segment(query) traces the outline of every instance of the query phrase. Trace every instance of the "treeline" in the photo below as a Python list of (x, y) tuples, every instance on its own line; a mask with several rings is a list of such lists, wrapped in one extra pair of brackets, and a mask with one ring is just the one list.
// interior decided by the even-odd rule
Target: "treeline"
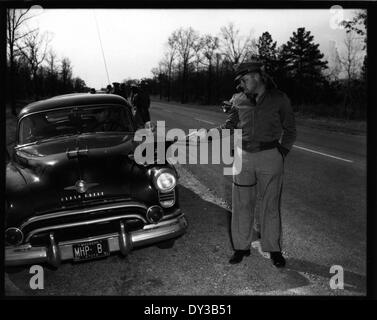
[(7, 99), (12, 109), (12, 114), (17, 115), (16, 105), (16, 101), (22, 99), (31, 99), (35, 100), (60, 94), (76, 92), (85, 92), (89, 90), (84, 81), (78, 77), (73, 77), (72, 66), (69, 58), (65, 57), (59, 59), (55, 52), (50, 47), (51, 38), (50, 34), (46, 33), (41, 34), (38, 29), (29, 30), (26, 22), (34, 17), (30, 9), (7, 9), (7, 62), (6, 75), (7, 91)]
[(239, 31), (232, 23), (221, 29), (219, 37), (208, 34), (202, 35), (191, 28), (185, 29), (181, 28), (173, 32), (168, 40), (165, 54), (158, 66), (152, 70), (153, 78), (149, 80), (149, 89), (151, 94), (157, 95), (162, 99), (179, 101), (183, 103), (218, 104), (223, 100), (228, 100), (235, 90), (234, 80), (234, 68), (237, 64), (254, 59), (259, 59), (264, 62), (268, 73), (272, 76), (279, 88), (288, 94), (296, 111), (306, 114), (340, 117), (350, 119), (364, 119), (366, 115), (366, 64), (365, 45), (360, 47), (360, 40), (356, 36), (363, 36), (366, 45), (365, 29), (366, 23), (366, 13), (362, 11), (356, 15), (354, 20), (342, 23), (347, 32), (344, 45), (345, 49), (340, 53), (334, 48), (334, 62), (331, 68), (319, 49), (319, 44), (315, 43), (313, 35), (304, 28), (299, 28), (295, 31), (287, 42), (279, 47), (267, 30), (257, 40), (250, 37), (241, 37)]

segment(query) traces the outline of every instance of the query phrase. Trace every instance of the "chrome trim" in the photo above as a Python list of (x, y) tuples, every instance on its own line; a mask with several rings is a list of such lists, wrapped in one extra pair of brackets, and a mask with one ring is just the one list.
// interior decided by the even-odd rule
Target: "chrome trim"
[[(82, 193), (84, 193), (92, 187), (95, 186), (99, 185), (99, 183), (88, 183), (81, 179), (77, 181), (76, 182), (73, 186), (69, 186), (63, 189), (66, 190), (74, 190), (81, 194)], [(98, 195), (100, 194), (97, 191)], [(86, 150), (87, 152), (87, 149)]]
[[(129, 232), (125, 231), (129, 236), (131, 246), (134, 247), (141, 246), (166, 240), (178, 237), (186, 231), (187, 227), (187, 221), (183, 213), (179, 216), (169, 221), (159, 223), (156, 225), (145, 226), (145, 228), (140, 230)], [(43, 246), (33, 247), (29, 244), (18, 246), (9, 246), (5, 248), (5, 266), (13, 266), (29, 264), (42, 263), (46, 262), (52, 264), (54, 261), (53, 256), (50, 249)], [(50, 246), (56, 248), (61, 261), (73, 259), (73, 253), (72, 246), (76, 243), (92, 241), (102, 239), (108, 239), (109, 247), (110, 252), (117, 252), (121, 250), (120, 243), (120, 233), (116, 233), (62, 242), (54, 245), (54, 243), (50, 244)]]
[(119, 244), (120, 252), (125, 256), (127, 255), (132, 248), (132, 241), (129, 233), (126, 232), (126, 229), (123, 222), (121, 220), (120, 225)]
[(177, 209), (172, 213), (168, 215), (164, 215), (164, 217), (160, 220), (163, 221), (169, 219), (178, 215), (182, 212), (181, 211), (179, 208)]
[(54, 235), (53, 233), (50, 233), (49, 238), (50, 242), (50, 246), (47, 250), (47, 253), (49, 258), (49, 262), (52, 266), (57, 267), (60, 265), (61, 261), (60, 251), (58, 246), (55, 240)]
[[(159, 202), (163, 208), (169, 208), (173, 206), (175, 204), (176, 200), (176, 194), (175, 187), (174, 189), (168, 192), (164, 192), (158, 191), (158, 194)], [(168, 200), (162, 200), (161, 197), (168, 194), (172, 194), (172, 199)], [(162, 204), (163, 201), (173, 201), (173, 203), (171, 205), (167, 206)]]
[(59, 241), (59, 246), (72, 244), (77, 244), (83, 242), (87, 242), (101, 240), (105, 238), (108, 238), (113, 237), (118, 235), (118, 233), (109, 233), (111, 234), (106, 234), (100, 235), (93, 237), (89, 237), (82, 239), (68, 240), (60, 242)]
[[(83, 208), (56, 212), (49, 214), (42, 215), (33, 217), (24, 222), (20, 227), (21, 230), (28, 225), (37, 221), (41, 221), (50, 219), (58, 217), (63, 217), (77, 214), (88, 213), (93, 213), (99, 211), (105, 210), (135, 207), (141, 208), (147, 211), (147, 206), (144, 205), (138, 202), (132, 202), (128, 201), (126, 202), (99, 205), (93, 208)], [(144, 220), (146, 223), (145, 219)]]
[(131, 214), (123, 214), (125, 215), (121, 215), (99, 219), (89, 220), (79, 222), (63, 224), (49, 226), (47, 227), (36, 229), (28, 233), (26, 238), (25, 241), (28, 242), (32, 236), (38, 233), (39, 233), (50, 230), (62, 229), (72, 227), (95, 224), (97, 223), (111, 221), (120, 219), (125, 218), (137, 218), (141, 220), (145, 223), (147, 223), (147, 222), (141, 215)]

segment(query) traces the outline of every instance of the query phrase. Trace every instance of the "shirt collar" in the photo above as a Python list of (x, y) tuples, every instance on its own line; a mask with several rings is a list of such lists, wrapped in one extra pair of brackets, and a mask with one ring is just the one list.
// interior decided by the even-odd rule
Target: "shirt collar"
[(269, 90), (266, 87), (265, 89), (260, 95), (255, 97), (255, 100), (257, 105), (261, 104), (267, 94)]

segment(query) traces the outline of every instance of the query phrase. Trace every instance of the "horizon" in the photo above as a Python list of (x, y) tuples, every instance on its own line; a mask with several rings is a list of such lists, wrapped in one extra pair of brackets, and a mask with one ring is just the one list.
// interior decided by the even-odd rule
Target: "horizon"
[[(151, 69), (158, 67), (159, 61), (163, 58), (164, 46), (174, 30), (191, 27), (201, 35), (208, 34), (215, 36), (219, 35), (221, 27), (233, 22), (236, 29), (240, 29), (240, 35), (245, 36), (251, 33), (256, 41), (263, 32), (268, 31), (276, 42), (278, 47), (287, 42), (297, 28), (303, 27), (314, 36), (314, 42), (318, 43), (325, 60), (332, 58), (334, 46), (341, 52), (346, 32), (341, 28), (334, 28), (335, 12), (329, 9), (44, 9), (35, 17), (29, 20), (28, 27), (33, 28), (38, 27), (42, 33), (49, 32), (52, 37), (50, 45), (57, 55), (59, 60), (66, 56), (70, 59), (73, 70), (73, 76), (82, 78), (88, 87), (99, 89), (107, 87), (108, 82), (100, 42), (101, 41), (109, 74), (110, 82), (122, 82), (126, 79), (139, 79), (152, 77)], [(343, 19), (351, 19), (354, 15), (355, 9), (342, 10)], [(96, 21), (97, 20), (99, 33), (97, 30)], [(67, 25), (67, 14), (69, 18)]]

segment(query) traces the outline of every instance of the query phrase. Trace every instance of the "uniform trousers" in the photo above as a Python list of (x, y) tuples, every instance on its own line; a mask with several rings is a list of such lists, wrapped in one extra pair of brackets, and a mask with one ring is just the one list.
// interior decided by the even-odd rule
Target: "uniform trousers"
[[(260, 237), (262, 250), (268, 252), (277, 251), (281, 251), (282, 243), (281, 209), (280, 211), (283, 176), (283, 157), (276, 148), (255, 152), (250, 152), (237, 148), (235, 151), (237, 155), (242, 157), (242, 166), (241, 171), (237, 174), (235, 166), (233, 166), (232, 209), (231, 231), (234, 250), (249, 250), (251, 242)], [(256, 211), (257, 189), (259, 201), (257, 220), (260, 226), (259, 235), (254, 234), (258, 232), (253, 228)]]

